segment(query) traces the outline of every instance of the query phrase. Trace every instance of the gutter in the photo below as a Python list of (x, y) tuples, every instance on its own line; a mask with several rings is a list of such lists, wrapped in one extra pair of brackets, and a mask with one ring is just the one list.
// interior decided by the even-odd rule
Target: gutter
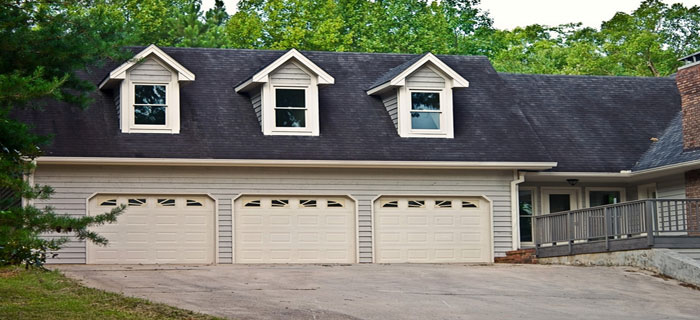
[(681, 173), (686, 171), (700, 168), (700, 160), (693, 160), (684, 162), (636, 171), (627, 170), (623, 170), (619, 172), (528, 172), (527, 176), (531, 177), (554, 178), (582, 178), (605, 179), (628, 179), (633, 181), (637, 180), (648, 179), (664, 175), (676, 173)]
[(279, 160), (257, 159), (194, 159), (172, 158), (119, 158), (97, 157), (60, 157), (44, 156), (36, 159), (37, 165), (130, 165), (153, 166), (210, 166), (233, 167), (304, 167), (353, 168), (399, 168), (422, 169), (490, 169), (513, 170), (547, 170), (556, 166), (557, 162), (504, 162), (482, 161), (384, 161), (364, 160), (360, 161), (346, 160)]

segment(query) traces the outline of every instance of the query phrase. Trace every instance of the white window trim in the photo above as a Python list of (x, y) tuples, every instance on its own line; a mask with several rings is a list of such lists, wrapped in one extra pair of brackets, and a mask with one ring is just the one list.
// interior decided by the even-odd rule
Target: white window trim
[(518, 187), (517, 201), (518, 205), (517, 212), (519, 220), (520, 218), (520, 210), (519, 203), (520, 205), (519, 191), (531, 191), (532, 207), (532, 222), (531, 229), (533, 241), (529, 242), (522, 242), (520, 238), (521, 237), (520, 232), (520, 225), (518, 220), (518, 226), (517, 235), (518, 239), (519, 247), (534, 247), (535, 227), (535, 218), (539, 213), (538, 206), (537, 187), (532, 186), (528, 186), (524, 187)]
[(615, 192), (616, 191), (620, 193), (620, 202), (625, 202), (626, 200), (626, 189), (622, 187), (585, 187), (584, 194), (585, 192), (585, 207), (588, 208), (590, 207), (590, 192), (593, 191), (611, 191)]
[[(273, 84), (272, 89), (272, 103), (271, 101), (272, 109), (272, 122), (274, 127), (272, 132), (291, 132), (310, 133), (311, 131), (309, 120), (310, 110), (309, 105), (309, 101), (314, 98), (309, 95), (310, 88), (306, 86), (292, 86), (286, 85), (274, 86)], [(277, 108), (276, 99), (276, 91), (281, 89), (284, 90), (304, 90), (305, 102), (303, 110), (305, 111), (305, 127), (278, 127), (276, 124), (276, 112)], [(288, 109), (301, 110), (301, 108), (279, 108), (282, 109)]]
[[(289, 135), (312, 136), (318, 136), (320, 131), (319, 120), (319, 104), (318, 81), (318, 76), (309, 71), (306, 67), (294, 61), (291, 61), (298, 67), (310, 76), (310, 83), (307, 85), (293, 85), (285, 84), (275, 85), (268, 80), (261, 87), (261, 106), (262, 128), (263, 134), (268, 135)], [(305, 103), (306, 111), (305, 127), (276, 127), (276, 116), (275, 112), (276, 102), (275, 93), (276, 89), (304, 89), (306, 93), (305, 95), (306, 99)]]
[[(408, 120), (407, 124), (409, 128), (409, 134), (416, 135), (422, 135), (433, 136), (437, 135), (444, 136), (448, 134), (447, 112), (446, 109), (450, 106), (444, 105), (447, 99), (446, 98), (446, 89), (439, 89), (431, 88), (433, 89), (414, 87), (416, 88), (407, 88), (407, 92), (406, 96), (408, 101)], [(411, 94), (415, 92), (426, 93), (439, 93), (439, 97), (440, 111), (414, 111), (412, 108), (412, 99)], [(440, 129), (413, 129), (412, 126), (411, 112), (427, 112), (440, 113)]]
[[(180, 112), (179, 85), (177, 73), (157, 59), (152, 59), (156, 62), (171, 72), (171, 78), (170, 82), (161, 82), (155, 81), (151, 82), (141, 81), (131, 81), (130, 71), (126, 71), (126, 77), (121, 84), (120, 96), (121, 131), (124, 133), (153, 133), (178, 134), (180, 130)], [(135, 85), (166, 85), (166, 125), (149, 125), (135, 124), (134, 108), (135, 100)]]
[[(454, 138), (454, 128), (452, 88), (449, 84), (452, 80), (446, 77), (443, 72), (429, 65), (423, 65), (432, 71), (445, 79), (445, 88), (437, 88), (415, 87), (405, 85), (400, 87), (397, 91), (398, 117), (398, 124), (399, 136), (404, 137), (431, 138)], [(439, 130), (423, 129), (413, 129), (411, 119), (412, 105), (411, 92), (440, 92), (440, 105), (441, 113)]]

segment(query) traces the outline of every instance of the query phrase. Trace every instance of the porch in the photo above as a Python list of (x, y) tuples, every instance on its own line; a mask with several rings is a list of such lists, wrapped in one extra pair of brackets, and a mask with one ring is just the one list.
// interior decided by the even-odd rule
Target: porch
[(568, 255), (654, 248), (685, 249), (700, 248), (700, 199), (645, 199), (582, 209), (558, 212), (534, 216), (534, 242), (538, 258), (543, 258)]

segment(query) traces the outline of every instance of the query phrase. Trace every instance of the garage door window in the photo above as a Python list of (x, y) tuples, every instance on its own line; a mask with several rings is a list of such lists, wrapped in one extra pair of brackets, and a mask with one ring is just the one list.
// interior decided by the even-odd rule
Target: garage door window
[(475, 203), (468, 201), (462, 201), (462, 208), (478, 208), (478, 207)]
[(408, 200), (408, 207), (411, 208), (425, 208), (425, 200)]
[(452, 201), (448, 200), (435, 200), (435, 208), (451, 208), (452, 206)]
[(165, 207), (170, 207), (175, 206), (175, 199), (161, 198), (159, 198), (158, 201), (158, 205)]
[(382, 201), (382, 207), (385, 208), (398, 208), (398, 201), (394, 200), (392, 201)]
[(117, 200), (115, 199), (109, 199), (100, 203), (100, 206), (116, 206)]
[(188, 199), (186, 201), (186, 206), (191, 207), (201, 207), (203, 206), (202, 202), (196, 200)]
[(313, 208), (317, 207), (317, 201), (315, 200), (305, 200), (303, 199), (298, 201), (300, 201), (300, 206), (306, 208)]
[(328, 200), (327, 203), (327, 207), (332, 208), (340, 208), (344, 207), (344, 202), (341, 200)]
[(261, 200), (249, 200), (251, 201), (247, 201), (244, 206), (247, 207), (261, 207)]
[(144, 198), (138, 198), (134, 199), (128, 199), (128, 204), (130, 207), (137, 206), (135, 207), (144, 206), (146, 203), (146, 199)]
[(289, 200), (287, 199), (275, 199), (271, 200), (271, 207), (278, 208), (284, 208), (289, 207)]

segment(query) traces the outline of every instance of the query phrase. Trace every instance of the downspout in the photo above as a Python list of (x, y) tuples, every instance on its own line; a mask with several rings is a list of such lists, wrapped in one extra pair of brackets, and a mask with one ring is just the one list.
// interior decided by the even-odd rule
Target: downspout
[(525, 181), (525, 173), (513, 169), (513, 180), (510, 184), (511, 197), (512, 227), (512, 249), (517, 250), (520, 244), (519, 233), (519, 200), (518, 187), (517, 185)]

